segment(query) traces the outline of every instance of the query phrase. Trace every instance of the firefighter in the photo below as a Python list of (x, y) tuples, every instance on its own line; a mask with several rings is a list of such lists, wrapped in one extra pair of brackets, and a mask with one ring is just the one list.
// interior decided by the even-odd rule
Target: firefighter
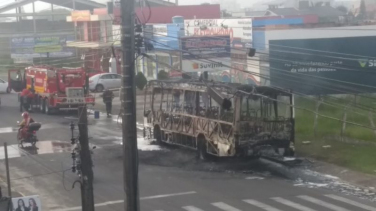
[(107, 117), (111, 117), (110, 116), (112, 112), (112, 103), (114, 96), (113, 92), (111, 90), (107, 89), (106, 89), (102, 96), (103, 97), (103, 101), (105, 104), (106, 105)]
[(23, 111), (24, 108), (27, 112), (30, 109), (32, 101), (34, 97), (34, 93), (35, 91), (31, 88), (27, 89), (27, 88), (23, 90), (20, 95), (20, 112), (24, 112)]

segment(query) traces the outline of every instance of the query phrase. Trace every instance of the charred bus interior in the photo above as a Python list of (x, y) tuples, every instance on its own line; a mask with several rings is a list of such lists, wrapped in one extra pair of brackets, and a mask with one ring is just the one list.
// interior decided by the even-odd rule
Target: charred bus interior
[(211, 82), (206, 83), (187, 81), (150, 81), (146, 88), (144, 111), (144, 134), (154, 139), (160, 144), (164, 143), (182, 146), (197, 150), (199, 157), (204, 158), (209, 154), (220, 157), (243, 156), (257, 156), (264, 147), (272, 147), (277, 152), (289, 156), (293, 155), (294, 129), (293, 95), (284, 90), (278, 90), (268, 87), (262, 87), (246, 85)]

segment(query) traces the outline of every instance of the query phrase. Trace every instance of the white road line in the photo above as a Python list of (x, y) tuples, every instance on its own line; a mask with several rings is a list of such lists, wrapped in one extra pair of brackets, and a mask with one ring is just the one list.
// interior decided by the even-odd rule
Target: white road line
[(216, 203), (212, 203), (212, 205), (222, 210), (227, 211), (242, 211), (225, 203), (221, 202), (214, 202)]
[(328, 203), (324, 201), (308, 196), (300, 195), (302, 196), (297, 196), (297, 197), (310, 202), (332, 210), (337, 211), (350, 211), (350, 210), (340, 207), (330, 203)]
[(309, 208), (294, 202), (278, 197), (272, 198), (274, 200), (277, 202), (278, 202), (285, 205), (296, 209), (302, 211), (316, 211), (316, 210)]
[(325, 195), (325, 196), (335, 200), (343, 202), (354, 206), (357, 207), (361, 208), (365, 210), (372, 211), (376, 211), (376, 208), (374, 207), (373, 207), (366, 205), (360, 203), (352, 200), (335, 195), (329, 194), (330, 195)]
[(152, 199), (163, 198), (176, 196), (187, 195), (193, 194), (197, 193), (195, 191), (192, 191), (188, 192), (177, 193), (169, 194), (160, 195), (145, 197), (141, 197), (140, 200), (147, 200)]
[(192, 211), (204, 211), (202, 209), (192, 206), (186, 206), (181, 208), (185, 209), (183, 210)]
[(281, 211), (281, 210), (268, 205), (258, 201), (254, 200), (253, 200), (247, 199), (249, 200), (242, 200), (245, 202), (254, 206), (258, 207), (267, 211)]
[[(191, 192), (187, 192), (168, 194), (158, 195), (145, 197), (141, 197), (140, 200), (147, 200), (160, 198), (164, 198), (177, 196), (193, 194), (197, 193), (194, 191), (189, 191)], [(101, 207), (110, 205), (115, 204), (124, 203), (124, 200), (117, 200), (115, 201), (109, 201), (95, 204), (95, 207)], [(80, 206), (76, 206), (78, 207), (65, 208), (61, 209), (56, 209), (50, 211), (73, 211), (80, 210), (83, 208)]]

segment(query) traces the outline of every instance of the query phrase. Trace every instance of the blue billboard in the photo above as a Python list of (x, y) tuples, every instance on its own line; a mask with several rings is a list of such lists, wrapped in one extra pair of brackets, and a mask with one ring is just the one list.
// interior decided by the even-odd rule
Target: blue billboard
[(71, 48), (66, 48), (66, 41), (74, 41), (74, 36), (70, 35), (60, 35), (58, 36), (48, 36), (26, 37), (17, 37), (11, 38), (10, 42), (11, 54), (11, 58), (28, 58), (49, 57), (70, 57), (75, 55), (75, 50)]

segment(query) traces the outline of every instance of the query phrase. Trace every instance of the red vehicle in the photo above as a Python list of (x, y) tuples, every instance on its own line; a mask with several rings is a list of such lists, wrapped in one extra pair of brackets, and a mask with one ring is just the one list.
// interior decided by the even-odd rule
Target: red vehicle
[(26, 84), (26, 88), (33, 88), (35, 91), (35, 98), (33, 104), (35, 106), (44, 113), (50, 114), (55, 111), (64, 110), (74, 110), (84, 103), (95, 105), (95, 97), (85, 92), (84, 88), (86, 79), (86, 74), (84, 68), (56, 68), (49, 66), (43, 65), (41, 66), (33, 66), (25, 68), (24, 77), (22, 81)]

